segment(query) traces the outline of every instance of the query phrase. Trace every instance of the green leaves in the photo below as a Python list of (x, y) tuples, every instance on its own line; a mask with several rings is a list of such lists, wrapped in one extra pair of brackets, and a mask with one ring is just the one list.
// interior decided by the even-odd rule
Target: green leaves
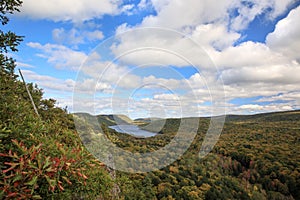
[(28, 182), (24, 184), (27, 185), (32, 186), (36, 184), (38, 179), (38, 176), (35, 176)]
[(0, 4), (0, 22), (4, 25), (8, 23), (9, 19), (6, 15), (7, 14), (12, 14), (16, 11), (19, 12), (19, 8), (22, 4), (22, 1), (20, 0), (2, 0)]
[[(15, 63), (14, 59), (11, 58), (6, 55), (10, 51), (17, 51), (17, 47), (23, 39), (23, 37), (22, 36), (18, 36), (14, 33), (10, 31), (6, 32), (6, 33), (1, 30), (0, 31), (0, 71), (1, 75), (3, 73), (12, 76), (14, 73)], [(0, 4), (0, 21), (2, 25), (6, 25), (8, 23), (9, 19), (6, 15), (7, 14), (11, 14), (20, 9), (17, 9), (21, 6), (22, 2), (23, 1), (17, 0), (2, 0)]]
[(5, 33), (2, 31), (0, 31), (0, 52), (1, 54), (6, 53), (8, 53), (9, 50), (14, 52), (17, 51), (17, 47), (20, 43), (21, 42), (23, 37), (22, 36), (18, 36), (14, 33), (10, 31), (9, 31), (6, 33)]

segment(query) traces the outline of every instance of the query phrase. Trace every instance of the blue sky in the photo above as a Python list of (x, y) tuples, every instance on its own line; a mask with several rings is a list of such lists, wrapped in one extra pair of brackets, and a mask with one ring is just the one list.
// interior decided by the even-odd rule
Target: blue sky
[(285, 110), (300, 109), (300, 80), (298, 76), (300, 72), (300, 25), (298, 21), (300, 14), (300, 0), (260, 0), (246, 1), (188, 0), (184, 1), (156, 0), (85, 0), (40, 1), (24, 0), (21, 12), (11, 17), (11, 22), (3, 29), (12, 30), (25, 37), (19, 48), (19, 52), (13, 55), (28, 82), (34, 82), (44, 89), (45, 97), (57, 99), (59, 106), (67, 106), (70, 112), (83, 111), (95, 114), (122, 113), (134, 118), (143, 117), (163, 117), (204, 116), (228, 113), (245, 114)]

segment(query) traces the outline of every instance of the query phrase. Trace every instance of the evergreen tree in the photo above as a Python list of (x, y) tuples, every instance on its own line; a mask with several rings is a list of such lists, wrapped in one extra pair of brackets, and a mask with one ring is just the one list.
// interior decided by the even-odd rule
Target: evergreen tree
[[(14, 74), (15, 64), (15, 60), (7, 55), (7, 53), (11, 52), (15, 52), (17, 51), (17, 47), (20, 43), (21, 42), (23, 37), (19, 36), (12, 32), (11, 31), (5, 32), (2, 30), (0, 30), (0, 73), (3, 74), (3, 73), (8, 75), (15, 76)], [(12, 14), (17, 11), (18, 12), (19, 12), (19, 8), (22, 4), (22, 1), (18, 0), (2, 0), (0, 3), (0, 21), (3, 27), (5, 25), (10, 21), (6, 14)]]

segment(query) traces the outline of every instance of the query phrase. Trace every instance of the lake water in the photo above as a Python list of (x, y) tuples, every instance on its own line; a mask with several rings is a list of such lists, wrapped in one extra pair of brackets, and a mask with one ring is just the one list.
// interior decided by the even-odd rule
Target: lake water
[(113, 129), (120, 133), (124, 133), (132, 135), (138, 137), (151, 137), (156, 135), (158, 133), (155, 133), (147, 131), (141, 129), (137, 126), (133, 125), (116, 125), (112, 126), (109, 126), (109, 128)]

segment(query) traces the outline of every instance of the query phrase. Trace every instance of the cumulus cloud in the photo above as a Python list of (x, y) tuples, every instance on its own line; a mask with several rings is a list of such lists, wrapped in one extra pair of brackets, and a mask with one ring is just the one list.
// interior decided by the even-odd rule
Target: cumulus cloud
[(152, 75), (143, 78), (143, 85), (153, 85), (153, 86), (157, 85), (159, 87), (164, 87), (169, 90), (173, 90), (177, 89), (182, 88), (183, 85), (181, 84), (184, 84), (182, 80), (175, 79), (159, 78), (156, 77)]
[(96, 31), (86, 32), (82, 33), (86, 36), (89, 41), (91, 41), (100, 40), (104, 38), (104, 36), (102, 32), (98, 30), (94, 30)]
[(42, 75), (38, 74), (37, 73), (30, 70), (22, 70), (22, 73), (27, 82), (36, 82), (39, 86), (40, 87), (47, 91), (52, 90), (59, 91), (70, 92), (73, 90), (75, 83), (76, 82), (70, 79), (63, 80), (50, 76), (46, 75)]
[(288, 1), (274, 0), (276, 1), (271, 1), (272, 3), (271, 7), (271, 11), (268, 15), (268, 16), (271, 20), (274, 19), (279, 16), (283, 14), (292, 4), (296, 2), (296, 0), (286, 0)]
[(237, 106), (230, 109), (232, 109), (231, 112), (233, 112), (236, 114), (246, 114), (263, 113), (273, 111), (288, 111), (293, 109), (293, 107), (289, 105), (285, 104), (278, 103), (278, 104), (261, 105), (255, 104), (248, 104), (240, 106)]
[[(211, 57), (218, 67), (243, 67), (247, 65), (255, 66), (266, 65), (272, 63), (284, 63), (289, 62), (289, 58), (280, 52), (276, 52), (271, 46), (260, 43), (250, 42), (251, 41), (242, 43), (237, 46), (235, 44), (242, 36), (238, 31), (245, 29), (255, 18), (263, 13), (267, 13), (266, 20), (270, 20), (284, 13), (292, 2), (292, 0), (281, 3), (277, 0), (249, 1), (226, 1), (221, 3), (213, 1), (197, 1), (191, 0), (183, 3), (179, 1), (152, 1), (153, 6), (158, 14), (145, 17), (142, 23), (132, 28), (126, 24), (120, 25), (116, 30), (119, 40), (116, 44), (112, 46), (112, 50), (116, 56), (129, 51), (135, 50), (135, 52), (122, 58), (125, 63), (138, 65), (144, 62), (155, 62), (167, 65), (186, 66), (186, 62), (177, 54), (182, 56), (192, 63), (205, 68), (212, 68), (212, 63), (203, 57)], [(183, 33), (185, 36), (173, 33), (168, 29), (164, 30), (131, 31), (137, 28), (150, 27), (166, 27)], [(156, 47), (159, 49), (148, 50), (143, 50), (144, 47)], [(167, 51), (162, 52), (161, 50), (170, 50), (176, 53), (176, 56)], [(187, 37), (190, 38), (198, 44), (196, 45), (189, 41)], [(191, 12), (182, 12), (182, 10), (188, 10)], [(127, 35), (128, 31), (133, 33)], [(178, 18), (178, 13), (182, 14)], [(202, 52), (198, 50), (202, 47)]]
[(263, 14), (267, 15), (265, 16), (267, 20), (273, 20), (277, 17), (283, 14), (292, 3), (294, 3), (294, 0), (288, 0), (284, 1), (280, 0), (247, 0), (245, 1), (238, 1), (232, 8), (232, 10), (238, 13), (236, 17), (234, 17), (230, 20), (231, 22), (231, 28), (234, 30), (239, 31), (244, 29), (257, 17)]
[(231, 46), (227, 48), (220, 52), (214, 51), (209, 51), (210, 55), (217, 66), (227, 68), (232, 68), (234, 67), (239, 68), (248, 66), (255, 67), (263, 65), (270, 65), (277, 64), (275, 65), (282, 64), (291, 63), (289, 58), (286, 57), (281, 54), (271, 50), (269, 47), (262, 43), (258, 43), (250, 41), (239, 44), (239, 45), (235, 46)]
[(76, 81), (76, 90), (85, 93), (92, 93), (99, 92), (106, 93), (110, 93), (112, 89), (111, 85), (107, 83), (102, 82), (98, 82), (96, 79), (90, 78), (88, 78), (82, 81)]
[(101, 61), (101, 57), (97, 54), (93, 54), (81, 67), (81, 72), (79, 76), (84, 78), (88, 77), (96, 80), (100, 83), (105, 83), (112, 85), (112, 87), (125, 88), (133, 88), (138, 87), (141, 83), (142, 78), (138, 76), (131, 73), (131, 69), (125, 66), (114, 63), (110, 61)]
[(57, 43), (64, 44), (62, 43), (68, 44), (75, 45), (84, 43), (84, 39), (82, 35), (75, 29), (71, 29), (70, 31), (65, 31), (65, 29), (63, 28), (57, 28), (52, 31), (52, 36), (55, 42), (56, 41)]
[(245, 83), (245, 84), (261, 82), (266, 83), (271, 83), (275, 85), (284, 84), (299, 84), (300, 80), (298, 75), (300, 72), (300, 65), (295, 66), (291, 66), (277, 65), (275, 63), (272, 65), (264, 66), (262, 65), (258, 67), (243, 67), (238, 69), (234, 69), (224, 70), (221, 75), (225, 84), (231, 85), (232, 84), (241, 84)]
[(63, 28), (57, 28), (52, 31), (52, 36), (55, 42), (59, 43), (60, 44), (69, 44), (75, 46), (75, 47), (80, 44), (84, 44), (90, 42), (102, 40), (104, 37), (103, 33), (102, 32), (98, 30), (92, 31), (81, 31), (77, 29), (73, 28), (70, 30), (66, 30)]
[(87, 57), (88, 56), (84, 53), (79, 51), (75, 51), (65, 46), (61, 45), (51, 44), (47, 44), (43, 45), (39, 43), (30, 42), (26, 44), (32, 48), (36, 49), (42, 53), (36, 54), (40, 57), (47, 59), (47, 62), (52, 64), (58, 69), (78, 70), (81, 64)]
[(280, 93), (272, 96), (266, 96), (261, 98), (256, 102), (272, 102), (285, 101), (291, 103), (295, 108), (300, 105), (300, 92), (299, 90), (297, 91), (291, 91), (293, 92), (288, 91), (284, 93)]
[(218, 50), (222, 50), (229, 47), (235, 43), (241, 36), (239, 33), (228, 31), (227, 27), (223, 24), (201, 24), (196, 27), (192, 32), (190, 36), (190, 37), (202, 46), (207, 47), (213, 47), (213, 48)]
[(141, 0), (138, 5), (137, 4), (138, 9), (143, 10), (147, 8), (152, 6), (150, 0)]
[[(87, 60), (81, 69), (82, 79), (76, 80), (59, 80), (27, 72), (27, 76), (40, 82), (46, 87), (51, 87), (49, 82), (57, 82), (69, 86), (64, 86), (65, 90), (70, 90), (71, 86), (76, 85), (78, 93), (100, 93), (98, 99), (84, 99), (78, 102), (80, 110), (91, 106), (97, 110), (96, 114), (116, 111), (125, 113), (135, 109), (139, 113), (145, 113), (150, 110), (163, 116), (172, 117), (179, 113), (185, 116), (209, 115), (212, 102), (218, 102), (218, 106), (228, 106), (227, 113), (239, 113), (264, 112), (272, 110), (285, 110), (299, 108), (299, 88), (300, 80), (297, 76), (300, 72), (299, 42), (300, 28), (298, 21), (300, 17), (300, 7), (291, 11), (287, 17), (278, 22), (273, 33), (268, 35), (265, 43), (246, 41), (239, 44), (243, 31), (254, 19), (263, 14), (266, 20), (273, 20), (284, 13), (294, 0), (268, 0), (241, 1), (193, 0), (181, 1), (173, 0), (142, 0), (138, 6), (127, 5), (120, 9), (121, 2), (104, 1), (95, 3), (93, 8), (81, 6), (77, 1), (72, 2), (75, 6), (63, 13), (59, 8), (43, 13), (36, 12), (31, 4), (32, 16), (60, 21), (70, 20), (75, 21), (86, 20), (106, 14), (115, 14), (122, 12), (129, 14), (135, 9), (145, 9), (151, 5), (157, 13), (145, 17), (135, 28), (125, 23), (117, 28), (115, 37), (106, 53), (112, 52), (117, 61), (105, 60), (101, 52), (94, 53), (88, 57), (85, 53), (73, 50), (63, 45), (28, 43), (29, 46), (41, 52), (37, 55), (44, 58), (58, 69), (66, 69), (77, 70), (83, 61)], [(155, 75), (141, 76), (133, 73), (132, 66), (151, 65), (167, 67), (173, 66), (184, 67), (193, 65), (200, 71), (188, 77), (175, 79), (159, 77)], [(76, 45), (96, 40), (100, 40), (104, 37), (102, 31), (83, 32), (75, 28), (68, 30), (61, 28), (53, 30), (53, 37), (58, 43)], [(244, 105), (229, 104), (231, 99), (265, 96), (257, 101)], [(142, 87), (143, 88), (139, 98), (131, 102), (129, 97)], [(40, 1), (37, 7), (49, 6), (53, 2)], [(164, 92), (154, 90), (160, 87), (164, 87)], [(61, 6), (69, 1), (57, 2)], [(148, 26), (165, 28), (147, 28)], [(268, 105), (261, 103), (270, 101)], [(106, 96), (110, 94), (113, 100)], [(101, 4), (103, 8), (96, 7)], [(226, 102), (223, 95), (226, 94)], [(90, 13), (85, 11), (89, 8)]]
[(32, 0), (24, 0), (20, 15), (36, 19), (46, 19), (56, 21), (67, 21), (80, 22), (95, 18), (99, 18), (106, 14), (113, 15), (119, 14), (121, 9), (122, 1), (116, 0), (84, 0), (86, 1), (78, 0), (38, 0), (40, 1)]
[(299, 22), (300, 14), (300, 7), (298, 7), (290, 12), (288, 16), (277, 23), (276, 27), (273, 33), (271, 33), (267, 36), (266, 43), (269, 47), (285, 55), (291, 59), (294, 59), (298, 61), (296, 62), (300, 62), (300, 36), (299, 38), (300, 32), (300, 26)]
[[(155, 63), (167, 66), (172, 65), (182, 67), (193, 65), (197, 67), (198, 66), (204, 68), (211, 68), (213, 64), (204, 48), (203, 47), (207, 44), (201, 44), (192, 39), (188, 36), (173, 30), (161, 28), (143, 28), (135, 29), (123, 25), (121, 28), (117, 30), (117, 34), (112, 46), (111, 49), (115, 57), (119, 58), (123, 63), (131, 65), (141, 65), (149, 63)], [(208, 31), (205, 35), (209, 35)], [(198, 39), (200, 37), (195, 35)], [(216, 41), (212, 39), (211, 42)]]
[[(228, 1), (206, 0), (202, 1), (194, 0), (181, 1), (159, 0), (151, 0), (152, 4), (157, 13), (156, 17), (152, 15), (146, 17), (143, 21), (141, 26), (147, 27), (148, 26), (162, 27), (166, 27), (178, 30), (183, 27), (195, 26), (200, 24), (209, 23), (216, 21), (227, 19), (227, 10), (232, 6), (232, 1)], [(180, 17), (178, 16), (180, 12)]]
[[(166, 27), (178, 30), (188, 27), (195, 27), (201, 24), (216, 23), (222, 23), (229, 26), (231, 30), (239, 31), (245, 29), (255, 18), (263, 13), (266, 13), (265, 19), (272, 20), (283, 14), (294, 1), (295, 0), (288, 0), (284, 1), (280, 0), (256, 0), (242, 1), (238, 0), (228, 1), (206, 0), (199, 1), (197, 0), (178, 1), (162, 0), (152, 0), (151, 2), (158, 15), (151, 15), (146, 17), (141, 24), (141, 26), (156, 26)], [(180, 13), (180, 17), (178, 17), (178, 13)]]

